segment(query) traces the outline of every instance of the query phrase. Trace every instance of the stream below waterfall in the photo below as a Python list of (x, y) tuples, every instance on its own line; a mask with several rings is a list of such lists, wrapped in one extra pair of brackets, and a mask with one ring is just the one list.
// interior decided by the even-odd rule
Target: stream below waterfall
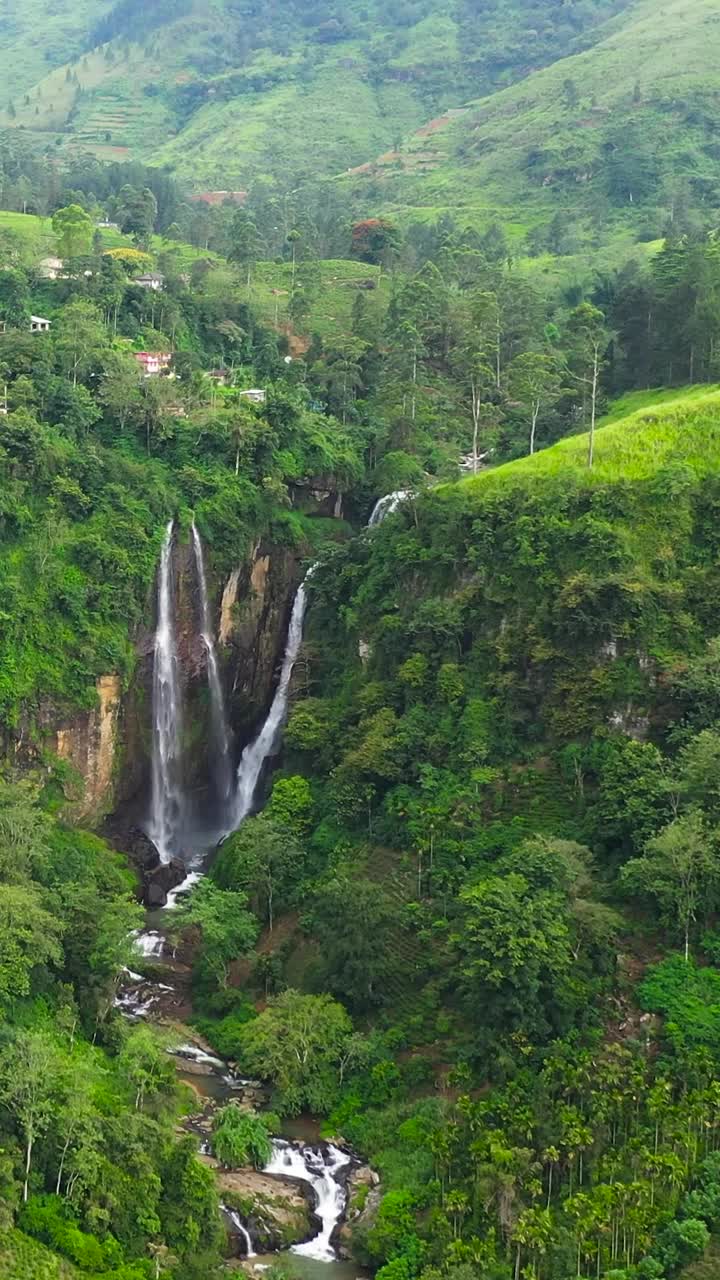
[[(173, 520), (166, 527), (158, 575), (153, 687), (153, 745), (151, 807), (146, 827), (164, 862), (182, 856), (189, 871), (184, 881), (169, 893), (165, 908), (148, 913), (145, 928), (133, 937), (138, 967), (163, 966), (159, 974), (126, 970), (115, 1004), (128, 1020), (161, 1019), (177, 1027), (188, 1015), (189, 971), (174, 956), (164, 933), (168, 914), (200, 878), (219, 840), (254, 811), (263, 774), (279, 745), (287, 713), (291, 677), (302, 643), (310, 568), (294, 599), (277, 687), (263, 726), (243, 751), (235, 774), (232, 759), (232, 733), (226, 709), (209, 599), (202, 542), (195, 524), (190, 528), (200, 604), (199, 631), (206, 652), (210, 713), (208, 748), (216, 810), (215, 830), (193, 834), (194, 818), (183, 787), (182, 721), (183, 714), (175, 622), (173, 556), (176, 528)], [(308, 1188), (313, 1208), (313, 1232), (309, 1239), (292, 1247), (293, 1266), (305, 1280), (355, 1280), (361, 1273), (357, 1265), (339, 1260), (336, 1235), (347, 1210), (349, 1174), (360, 1163), (350, 1151), (320, 1139), (316, 1121), (303, 1119), (288, 1124), (285, 1134), (274, 1140), (272, 1157), (262, 1174)], [(207, 1109), (235, 1098), (255, 1106), (259, 1086), (236, 1076), (228, 1065), (188, 1036), (186, 1044), (178, 1031), (178, 1043), (173, 1052), (179, 1077), (191, 1086), (201, 1108), (200, 1117), (186, 1117), (185, 1127), (198, 1138), (201, 1155), (210, 1153)], [(257, 1255), (249, 1226), (234, 1209), (223, 1205), (223, 1214), (248, 1266), (260, 1273), (278, 1259), (278, 1254)], [(412, 495), (400, 492), (379, 499), (369, 519), (368, 530), (379, 525)]]
[[(348, 1195), (345, 1180), (352, 1166), (360, 1163), (350, 1151), (320, 1140), (317, 1122), (307, 1116), (289, 1121), (284, 1135), (273, 1140), (273, 1155), (263, 1172), (279, 1181), (289, 1179), (309, 1187), (314, 1216), (312, 1237), (290, 1249), (294, 1269), (306, 1280), (352, 1280), (362, 1273), (357, 1265), (339, 1260), (333, 1238), (344, 1217)], [(173, 959), (162, 931), (162, 915), (174, 906), (180, 893), (190, 889), (200, 876), (194, 871), (173, 895), (173, 899), (164, 910), (148, 913), (148, 928), (134, 938), (140, 966), (155, 962), (163, 967), (161, 978), (127, 969), (115, 1006), (132, 1021), (167, 1017), (166, 1003), (176, 992), (173, 979)], [(194, 1090), (202, 1119), (207, 1105), (216, 1107), (236, 1098), (246, 1105), (259, 1089), (257, 1083), (241, 1078), (221, 1058), (196, 1043), (190, 1030), (185, 1041), (179, 1029), (177, 1046), (171, 1050), (180, 1079)], [(281, 1255), (257, 1253), (248, 1226), (236, 1211), (223, 1206), (223, 1214), (239, 1246), (239, 1256), (259, 1275)], [(188, 1131), (198, 1137), (200, 1154), (209, 1153), (208, 1122), (189, 1115), (184, 1123)]]

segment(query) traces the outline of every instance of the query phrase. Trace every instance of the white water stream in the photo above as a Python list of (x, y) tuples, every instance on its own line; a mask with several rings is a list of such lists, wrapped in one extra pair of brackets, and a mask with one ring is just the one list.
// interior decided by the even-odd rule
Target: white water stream
[(273, 1155), (263, 1171), (268, 1174), (295, 1178), (309, 1183), (313, 1189), (316, 1199), (315, 1211), (322, 1224), (320, 1232), (310, 1241), (292, 1247), (291, 1252), (317, 1261), (334, 1262), (337, 1256), (331, 1242), (332, 1236), (344, 1213), (347, 1200), (347, 1191), (337, 1175), (351, 1163), (351, 1156), (329, 1143), (325, 1148), (291, 1143), (278, 1139), (273, 1142)]
[(174, 618), (172, 557), (174, 522), (170, 521), (167, 526), (162, 550), (158, 577), (157, 616), (154, 650), (152, 711), (152, 781), (151, 806), (148, 833), (165, 864), (177, 851), (185, 820), (185, 800), (182, 782), (181, 753), (182, 717)]
[(209, 601), (202, 543), (198, 530), (193, 522), (191, 529), (196, 570), (200, 595), (201, 619), (201, 635), (207, 654), (207, 670), (210, 701), (212, 780), (220, 805), (224, 809), (230, 804), (233, 788), (233, 775), (231, 751), (231, 738), (210, 615)]
[(277, 748), (278, 741), (287, 713), (289, 684), (302, 642), (304, 620), (307, 604), (305, 584), (312, 568), (296, 593), (292, 610), (280, 678), (268, 715), (258, 735), (244, 750), (238, 767), (233, 828), (237, 828), (251, 812), (256, 791), (264, 765)]
[(394, 513), (401, 504), (412, 496), (411, 490), (403, 490), (390, 493), (380, 498), (376, 503), (370, 516), (367, 528), (373, 528), (381, 524), (386, 517)]
[(238, 1213), (227, 1206), (223, 1205), (221, 1207), (233, 1226), (237, 1233), (243, 1241), (245, 1248), (244, 1257), (249, 1258), (257, 1257), (257, 1255), (253, 1248), (253, 1243), (249, 1232), (243, 1223)]

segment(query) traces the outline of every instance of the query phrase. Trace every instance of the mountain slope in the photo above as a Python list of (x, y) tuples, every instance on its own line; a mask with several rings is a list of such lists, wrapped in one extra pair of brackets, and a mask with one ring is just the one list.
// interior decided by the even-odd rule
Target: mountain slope
[(584, 0), (579, 6), (548, 6), (544, 0), (515, 0), (478, 5), (474, 0), (413, 0), (396, 14), (375, 0), (365, 6), (354, 0), (340, 6), (321, 0), (310, 5), (288, 4), (280, 17), (269, 0), (247, 9), (236, 0), (187, 0), (172, 6), (161, 3), (148, 10), (134, 0), (119, 0), (109, 9), (97, 2), (78, 14), (76, 41), (84, 55), (41, 80), (25, 100), (26, 78), (7, 74), (12, 107), (0, 121), (26, 126), (46, 142), (86, 146), (102, 156), (124, 154), (166, 162), (197, 183), (230, 188), (266, 173), (309, 176), (334, 173), (363, 163), (442, 110), (517, 79), (587, 41), (602, 21), (627, 7), (629, 0)]
[(0, 74), (6, 90), (2, 105), (26, 92), (46, 75), (48, 69), (65, 63), (87, 48), (87, 33), (109, 8), (112, 0), (4, 0), (0, 10)]
[(411, 137), (399, 151), (385, 156), (352, 177), (354, 191), (369, 205), (381, 204), (427, 217), (450, 208), (465, 222), (483, 226), (495, 218), (515, 224), (518, 235), (547, 222), (555, 213), (560, 215), (555, 242), (545, 246), (553, 252), (572, 251), (573, 244), (597, 240), (597, 226), (633, 229), (639, 238), (653, 239), (662, 232), (664, 222), (685, 203), (710, 212), (720, 207), (720, 152), (715, 141), (720, 114), (715, 74), (720, 45), (720, 18), (713, 0), (671, 0), (659, 14), (653, 0), (644, 0), (610, 24), (593, 48), (562, 60), (506, 90), (468, 104), (462, 114), (441, 120)]

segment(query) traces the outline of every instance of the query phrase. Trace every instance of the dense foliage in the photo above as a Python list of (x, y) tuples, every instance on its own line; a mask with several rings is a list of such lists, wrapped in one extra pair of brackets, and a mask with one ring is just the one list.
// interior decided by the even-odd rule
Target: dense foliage
[[(85, 1274), (109, 1274), (121, 1280), (141, 1280), (154, 1274), (151, 1250), (163, 1248), (176, 1259), (179, 1276), (204, 1278), (213, 1273), (221, 1240), (216, 1194), (210, 1174), (198, 1163), (193, 1143), (177, 1143), (174, 1125), (181, 1101), (174, 1070), (161, 1041), (147, 1028), (124, 1026), (113, 1009), (118, 980), (131, 951), (131, 931), (142, 919), (134, 898), (134, 883), (121, 858), (96, 837), (59, 826), (41, 802), (36, 785), (28, 780), (21, 784), (3, 783), (0, 799), (0, 1009), (0, 1110), (2, 1207), (0, 1257), (5, 1257), (5, 1234), (15, 1215), (18, 1226)], [(8, 1256), (21, 1268), (24, 1249), (12, 1235), (7, 1240)]]
[[(378, 1169), (380, 1191), (355, 1193), (352, 1258), (391, 1280), (676, 1280), (720, 1232), (720, 642), (717, 625), (720, 410), (720, 334), (716, 104), (693, 79), (682, 98), (607, 71), (624, 30), (644, 31), (650, 71), (659, 65), (646, 2), (496, 3), (349, 5), (149, 6), (122, 0), (87, 16), (85, 43), (49, 52), (50, 66), (78, 53), (65, 70), (8, 103), (0, 145), (0, 548), (0, 1266), (59, 1276), (211, 1280), (225, 1248), (214, 1174), (176, 1124), (185, 1104), (161, 1034), (122, 1019), (114, 1002), (139, 916), (133, 879), (103, 841), (60, 820), (74, 780), (50, 751), (59, 718), (95, 706), (97, 678), (112, 672), (131, 688), (166, 522), (200, 528), (214, 587), (263, 543), (317, 563), (282, 755), (259, 812), (221, 844), (209, 873), (172, 913), (166, 932), (191, 964), (192, 1022), (218, 1052), (264, 1085), (272, 1111), (222, 1105), (205, 1127), (220, 1172), (266, 1164), (279, 1123), (311, 1111)], [(225, 200), (195, 201), (168, 170), (64, 150), (76, 130), (101, 154), (130, 137), (144, 156), (173, 128), (163, 156), (206, 182), (249, 187)], [(403, 142), (429, 116), (492, 89), (486, 101)], [(395, 489), (405, 498), (380, 528), (364, 529), (374, 499)], [(337, 183), (321, 180), (384, 149), (383, 161)], [(306, 515), (339, 497), (349, 524)], [(682, 10), (682, 48), (697, 51), (697, 27)], [(320, 157), (315, 127), (326, 131), (329, 101), (335, 129)], [(224, 140), (232, 127), (243, 169), (233, 170)], [(27, 135), (53, 133), (44, 154)], [(148, 354), (164, 372), (143, 375)]]

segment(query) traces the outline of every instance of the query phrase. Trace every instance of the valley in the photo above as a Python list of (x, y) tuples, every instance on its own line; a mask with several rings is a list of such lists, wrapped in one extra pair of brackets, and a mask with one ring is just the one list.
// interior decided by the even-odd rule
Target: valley
[(390, 9), (371, 0), (153, 0), (7, 0), (0, 24), (0, 438), (0, 1277), (5, 1280), (713, 1280), (720, 1246), (720, 534), (720, 193), (716, 72), (720, 27), (711, 0), (403, 0)]

